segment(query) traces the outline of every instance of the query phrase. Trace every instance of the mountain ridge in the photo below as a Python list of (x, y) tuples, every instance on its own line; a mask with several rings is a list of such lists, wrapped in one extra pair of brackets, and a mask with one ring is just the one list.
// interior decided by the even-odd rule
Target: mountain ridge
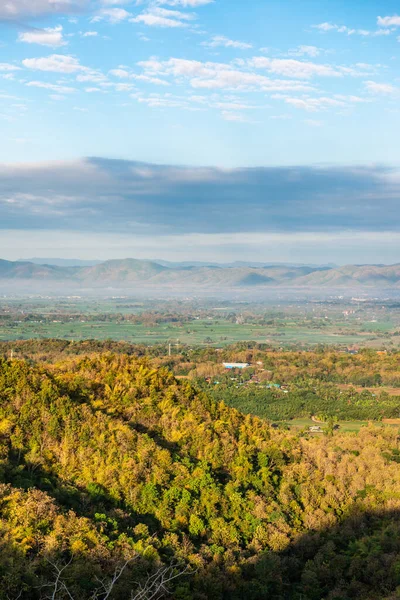
[(16, 281), (69, 283), (79, 286), (97, 287), (103, 285), (110, 285), (118, 287), (139, 285), (151, 287), (193, 287), (202, 288), (285, 287), (304, 288), (328, 287), (332, 288), (341, 287), (396, 288), (400, 287), (400, 264), (386, 265), (347, 265), (338, 267), (322, 266), (318, 267), (306, 266), (289, 266), (281, 264), (262, 266), (247, 266), (237, 263), (232, 266), (221, 265), (183, 266), (167, 266), (156, 261), (129, 258), (109, 260), (88, 266), (61, 266), (46, 264), (39, 264), (27, 261), (9, 261), (0, 259), (0, 280)]

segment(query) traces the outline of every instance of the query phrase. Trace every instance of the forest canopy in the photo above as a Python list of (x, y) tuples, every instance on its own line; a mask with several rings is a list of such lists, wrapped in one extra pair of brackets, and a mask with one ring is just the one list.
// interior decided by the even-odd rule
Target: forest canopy
[(400, 448), (397, 428), (366, 426), (358, 435), (338, 433), (316, 437), (273, 429), (267, 421), (241, 413), (184, 380), (177, 380), (167, 367), (154, 368), (149, 358), (106, 353), (71, 357), (47, 363), (5, 358), (0, 360), (0, 524), (2, 539), (0, 546), (0, 598), (46, 598), (60, 569), (66, 585), (56, 592), (55, 598), (67, 598), (67, 587), (75, 599), (92, 599), (101, 579), (111, 580), (117, 569), (127, 564), (110, 597), (129, 599), (150, 576), (167, 567), (175, 578), (165, 587), (175, 599), (303, 599), (389, 598), (400, 585)]

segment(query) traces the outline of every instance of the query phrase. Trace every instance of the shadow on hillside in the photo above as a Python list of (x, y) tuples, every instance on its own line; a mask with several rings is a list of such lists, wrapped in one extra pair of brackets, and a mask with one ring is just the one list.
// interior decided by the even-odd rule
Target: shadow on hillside
[[(96, 552), (83, 554), (76, 553), (72, 561), (70, 555), (64, 551), (49, 551), (38, 554), (31, 551), (26, 553), (22, 549), (23, 545), (19, 546), (10, 542), (2, 535), (0, 542), (0, 600), (106, 600), (127, 600), (133, 598), (145, 586), (149, 576), (155, 577), (160, 569), (159, 565), (138, 555), (129, 562), (124, 558), (110, 562), (103, 556), (96, 556)], [(113, 580), (120, 570), (122, 575), (117, 578), (110, 595), (107, 595), (107, 587)], [(150, 594), (145, 596), (139, 595), (140, 600), (148, 600), (148, 598), (161, 599), (160, 595), (152, 596)], [(179, 568), (173, 563), (171, 570), (172, 575)], [(186, 577), (183, 571), (182, 578)]]
[[(268, 552), (248, 559), (239, 566), (234, 551), (221, 556), (216, 548), (209, 555), (215, 558), (190, 577), (186, 577), (180, 591), (168, 596), (175, 600), (392, 600), (400, 598), (400, 510), (363, 512), (359, 510), (346, 516), (337, 526), (303, 534), (282, 552)], [(140, 515), (121, 502), (117, 502), (99, 484), (84, 490), (68, 484), (38, 467), (30, 470), (22, 455), (2, 466), (2, 479), (14, 486), (25, 489), (36, 487), (52, 496), (65, 510), (72, 509), (79, 515), (93, 519), (95, 513), (104, 513), (116, 520), (118, 532), (129, 531), (139, 523), (147, 524), (151, 534), (162, 533), (160, 525), (152, 515)], [(45, 597), (40, 590), (40, 583), (52, 574), (46, 561), (37, 559), (37, 548), (23, 554), (6, 538), (0, 526), (0, 600), (12, 600), (19, 595), (13, 592), (24, 583), (26, 590), (20, 599), (33, 599)], [(72, 563), (68, 570), (68, 576), (72, 582), (77, 576), (83, 586), (77, 598), (84, 600), (90, 597), (89, 591), (93, 589), (93, 576), (103, 574), (104, 566), (95, 555)], [(110, 600), (127, 600), (126, 589), (138, 575), (136, 565), (126, 575)], [(166, 562), (174, 560), (173, 551), (161, 551)], [(62, 565), (70, 559), (68, 555), (50, 558)]]
[[(271, 552), (249, 560), (240, 570), (234, 566), (234, 555), (230, 566), (217, 560), (192, 575), (187, 574), (178, 581), (177, 588), (164, 596), (154, 596), (155, 600), (166, 597), (178, 600), (394, 600), (400, 597), (400, 511), (394, 510), (353, 514), (335, 527), (303, 535), (283, 552)], [(59, 565), (67, 564), (70, 557), (65, 554), (38, 558), (34, 551), (24, 554), (3, 537), (0, 541), (0, 600), (37, 600), (48, 597), (49, 589), (42, 587), (45, 582), (54, 581), (53, 569), (47, 559)], [(67, 580), (74, 590), (74, 599), (88, 600), (96, 584), (96, 578), (111, 573), (113, 568), (95, 554), (75, 557), (66, 570)], [(131, 596), (130, 592), (145, 576), (151, 564), (139, 561), (127, 569), (109, 600), (128, 600)], [(61, 594), (54, 597), (60, 599), (66, 597)]]
[(353, 513), (334, 527), (302, 535), (283, 552), (264, 554), (254, 561), (250, 560), (242, 572), (242, 581), (234, 582), (229, 590), (229, 581), (222, 597), (226, 600), (320, 600), (392, 600), (400, 598), (400, 509), (390, 511), (373, 511)]

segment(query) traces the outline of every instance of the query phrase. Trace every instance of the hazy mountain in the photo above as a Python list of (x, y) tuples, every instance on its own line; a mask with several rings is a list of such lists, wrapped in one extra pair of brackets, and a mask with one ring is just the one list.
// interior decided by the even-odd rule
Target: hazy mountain
[(112, 260), (90, 267), (80, 269), (77, 277), (86, 282), (119, 282), (146, 281), (153, 278), (167, 269), (167, 268), (157, 263), (149, 261), (133, 259), (125, 259), (121, 260)]
[(18, 262), (28, 262), (40, 265), (46, 265), (66, 267), (76, 267), (93, 266), (101, 263), (103, 261), (97, 260), (67, 259), (59, 258), (38, 258), (34, 258), (24, 259), (18, 259)]
[(297, 281), (296, 283), (302, 285), (321, 286), (319, 285), (333, 287), (347, 285), (355, 285), (387, 287), (397, 287), (400, 283), (400, 264), (387, 266), (385, 265), (349, 265), (326, 271), (315, 271)]
[(144, 288), (148, 287), (189, 289), (194, 288), (206, 288), (218, 290), (223, 288), (246, 287), (274, 287), (278, 286), (314, 288), (359, 287), (400, 288), (400, 265), (351, 265), (332, 268), (327, 266), (321, 267), (276, 265), (256, 267), (237, 264), (233, 266), (214, 265), (200, 266), (167, 266), (151, 260), (125, 259), (123, 260), (112, 260), (89, 266), (67, 266), (43, 265), (25, 261), (10, 261), (0, 260), (0, 279), (5, 280), (36, 282), (69, 282), (70, 287), (99, 288), (103, 286)]
[(269, 262), (245, 261), (235, 261), (227, 263), (194, 261), (189, 261), (175, 262), (157, 259), (153, 261), (169, 268), (192, 267), (216, 267), (220, 268), (241, 267), (250, 267), (254, 268), (275, 267), (275, 266), (282, 267), (309, 267), (317, 269), (322, 268), (334, 268), (338, 266), (332, 263), (325, 265), (314, 264)]
[(77, 272), (77, 268), (63, 267), (65, 268), (48, 265), (37, 265), (31, 262), (21, 261), (14, 262), (2, 260), (0, 258), (0, 278), (5, 279), (23, 279), (46, 280), (61, 280), (75, 276)]

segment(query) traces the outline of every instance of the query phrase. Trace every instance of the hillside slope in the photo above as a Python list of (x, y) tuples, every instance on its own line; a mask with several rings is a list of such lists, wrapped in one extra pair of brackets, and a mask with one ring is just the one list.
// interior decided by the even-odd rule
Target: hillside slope
[[(29, 598), (42, 598), (41, 586), (53, 576), (53, 564), (66, 565), (66, 573), (77, 599), (88, 600), (97, 584), (96, 579), (136, 552), (141, 558), (136, 568), (127, 570), (112, 598), (127, 599), (129, 586), (154, 565), (177, 561), (189, 565), (190, 575), (174, 582), (172, 597), (177, 600), (232, 599), (313, 600), (320, 598), (383, 599), (397, 588), (400, 547), (400, 469), (396, 458), (397, 434), (394, 430), (366, 429), (357, 437), (337, 434), (331, 439), (298, 439), (289, 433), (272, 430), (265, 421), (241, 414), (194, 391), (187, 382), (178, 382), (167, 370), (152, 370), (145, 362), (126, 356), (101, 355), (97, 357), (73, 359), (48, 367), (33, 367), (22, 361), (0, 361), (0, 479), (0, 524), (4, 536), (0, 551), (0, 598)], [(342, 522), (352, 514), (356, 516), (339, 530)], [(363, 541), (355, 539), (361, 526)], [(311, 534), (307, 543), (301, 538)]]
[(39, 265), (28, 262), (16, 262), (1, 260), (0, 258), (0, 279), (27, 279), (40, 281), (45, 280), (64, 280), (75, 276), (79, 272), (79, 268), (69, 267), (59, 267), (48, 265)]
[(359, 285), (371, 287), (397, 287), (400, 283), (400, 264), (390, 266), (380, 265), (366, 265), (358, 266), (350, 265), (324, 271), (313, 272), (299, 279), (296, 283), (303, 285), (319, 286), (319, 285), (336, 287), (338, 285)]
[(124, 282), (145, 281), (151, 279), (160, 273), (166, 270), (166, 267), (153, 262), (134, 259), (126, 259), (122, 260), (112, 260), (90, 267), (80, 269), (76, 277), (85, 282)]

